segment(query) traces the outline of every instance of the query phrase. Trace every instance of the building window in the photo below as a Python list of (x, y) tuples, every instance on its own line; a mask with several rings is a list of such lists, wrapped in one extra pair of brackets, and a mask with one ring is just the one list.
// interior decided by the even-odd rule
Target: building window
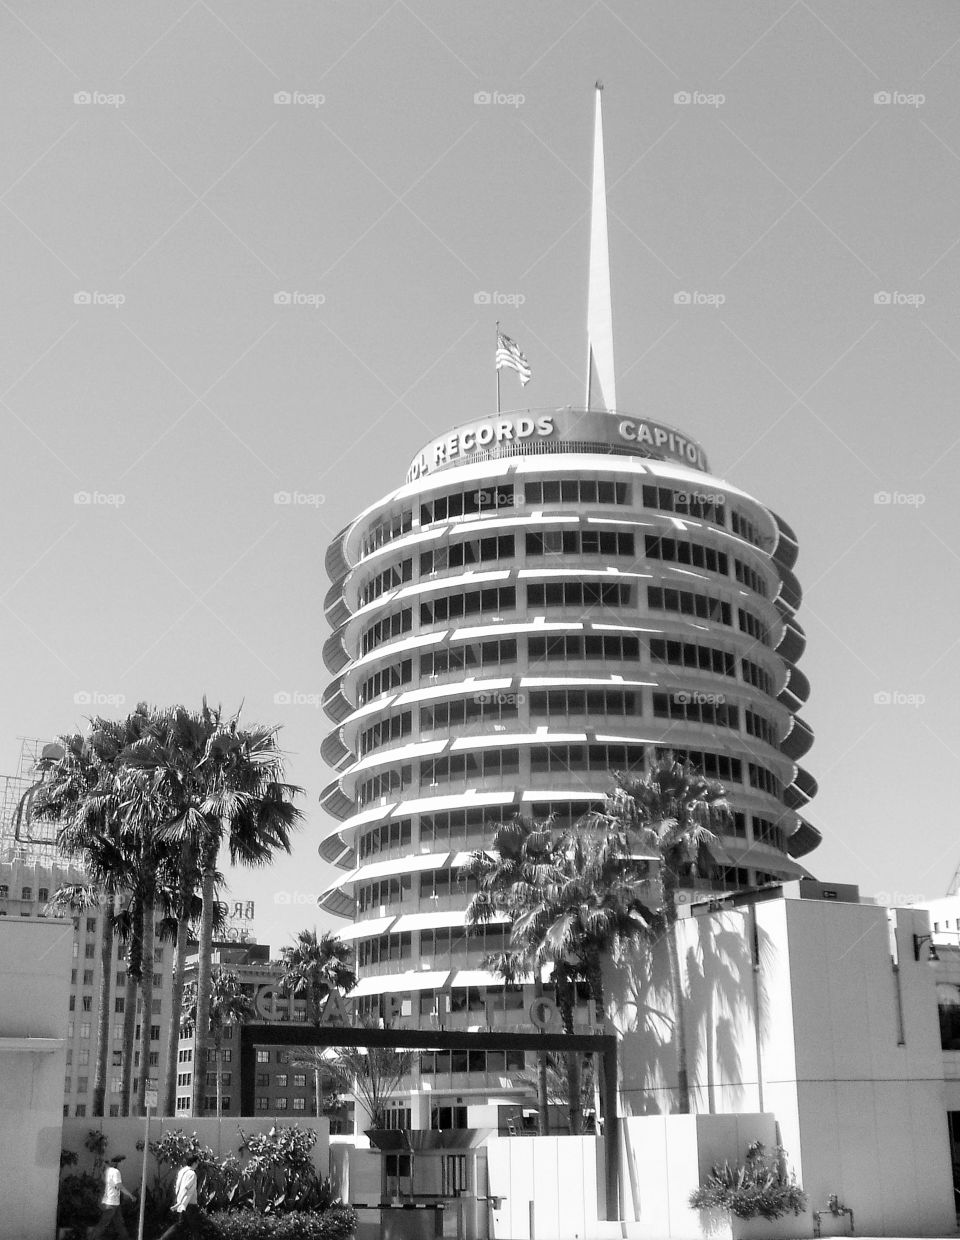
[(79, 1035), (81, 1039), (89, 1039), (91, 1035), (91, 1022), (81, 1022), (79, 1029)]
[(256, 1096), (256, 1110), (259, 1112), (265, 1112), (268, 1110), (269, 1100), (267, 1096)]
[(631, 588), (628, 584), (584, 581), (535, 583), (527, 586), (527, 601), (529, 607), (583, 608), (592, 606), (619, 607), (629, 606), (631, 599)]
[(232, 1062), (232, 1049), (227, 1048), (221, 1051), (220, 1057), (222, 1063)]
[(261, 1088), (267, 1088), (270, 1084), (270, 1076), (269, 1072), (256, 1073), (256, 1087)]
[(441, 595), (420, 603), (420, 625), (428, 625), (466, 617), (483, 615), (486, 620), (516, 608), (516, 587), (491, 587), (486, 589), (463, 592), (451, 595)]
[(67, 1075), (64, 1080), (64, 1092), (68, 1093), (72, 1092), (72, 1077)]
[(83, 986), (92, 986), (94, 979), (94, 970), (91, 969), (83, 971)]
[(86, 920), (86, 931), (89, 935), (95, 933), (97, 928), (97, 919), (94, 917), (88, 917)]
[(270, 1063), (270, 1051), (258, 1049), (256, 1053), (256, 1063)]
[(84, 1012), (92, 1012), (92, 996), (84, 995), (82, 998), (82, 1008)]
[(68, 999), (68, 1010), (71, 1012), (75, 1011), (76, 1007), (76, 995), (70, 995)]
[(293, 1084), (294, 1088), (305, 1088), (306, 1082), (306, 1078), (305, 1074), (294, 1074), (293, 1079)]
[(277, 1097), (274, 1104), (277, 1111), (283, 1111), (288, 1109), (288, 1101), (286, 1097)]
[(78, 1053), (78, 1062), (80, 1066), (87, 1066), (90, 1061), (90, 1048), (81, 1048)]
[(160, 1025), (150, 1025), (150, 1041), (159, 1041), (161, 1033)]
[(77, 1079), (77, 1091), (80, 1093), (86, 1093), (89, 1086), (89, 1080), (88, 1076), (79, 1076)]
[(293, 1097), (292, 1109), (295, 1111), (305, 1111), (305, 1097)]
[(26, 902), (32, 901), (33, 895), (31, 887), (25, 886), (21, 888), (21, 901)]
[(120, 1113), (120, 1104), (109, 1104), (109, 1117), (119, 1117)]
[(150, 1051), (148, 1055), (148, 1063), (150, 1067), (159, 1067), (159, 1052), (154, 1051)]
[(94, 959), (95, 955), (96, 945), (93, 943), (86, 943), (84, 950), (84, 955), (86, 959)]
[(75, 1117), (86, 1117), (86, 1104), (77, 1104), (75, 1108)]
[(125, 1001), (124, 997), (116, 997), (114, 1009), (115, 1014), (123, 1014), (125, 1006)]

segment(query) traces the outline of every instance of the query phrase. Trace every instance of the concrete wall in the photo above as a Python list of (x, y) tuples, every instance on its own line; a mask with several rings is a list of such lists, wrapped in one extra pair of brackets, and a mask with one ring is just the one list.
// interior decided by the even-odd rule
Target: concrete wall
[[(933, 970), (914, 960), (912, 934), (926, 931), (925, 915), (904, 909), (894, 912), (895, 937), (883, 907), (819, 900), (777, 899), (683, 919), (678, 925), (693, 1111), (715, 1115), (763, 1112), (776, 1119), (776, 1135), (811, 1202), (806, 1219), (834, 1193), (856, 1212), (857, 1233), (896, 1236), (948, 1235), (956, 1232), (943, 1074)], [(660, 1116), (676, 1109), (676, 1034), (665, 944), (659, 943), (650, 957), (639, 956), (608, 974), (613, 1024), (622, 1035), (621, 1104), (625, 1116)], [(675, 1160), (682, 1196), (695, 1187), (699, 1172), (691, 1149), (687, 1157)], [(732, 1162), (742, 1161), (744, 1149), (732, 1145), (721, 1152)]]
[(0, 1240), (49, 1240), (55, 1233), (65, 1065), (65, 1042), (73, 930), (72, 923), (41, 919), (0, 919), (0, 1148), (3, 1152), (0, 1173)]
[[(507, 1237), (514, 1240), (590, 1240), (601, 1235), (621, 1235), (618, 1224), (601, 1225), (597, 1221), (607, 1213), (603, 1177), (603, 1140), (593, 1137), (568, 1137), (492, 1138), (486, 1143), (489, 1195), (501, 1199), (500, 1207), (491, 1211), (491, 1237)], [(534, 1205), (534, 1227), (531, 1233), (531, 1201)]]

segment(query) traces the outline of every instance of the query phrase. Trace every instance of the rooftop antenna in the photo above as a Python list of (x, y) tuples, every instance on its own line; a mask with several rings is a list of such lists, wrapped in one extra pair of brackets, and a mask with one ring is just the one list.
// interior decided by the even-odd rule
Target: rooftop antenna
[(598, 80), (596, 87), (594, 145), (587, 323), (588, 351), (585, 407), (589, 410), (616, 411), (616, 401), (610, 273), (601, 102), (603, 86)]

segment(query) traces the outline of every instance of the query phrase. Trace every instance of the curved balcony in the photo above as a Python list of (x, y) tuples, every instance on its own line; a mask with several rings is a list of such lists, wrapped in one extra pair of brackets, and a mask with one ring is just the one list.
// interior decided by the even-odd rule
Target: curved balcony
[(322, 696), (321, 705), (330, 720), (335, 723), (342, 723), (355, 709), (341, 691), (345, 676), (341, 674), (329, 685)]
[(783, 634), (775, 648), (777, 653), (787, 662), (793, 664), (799, 660), (805, 650), (806, 642), (804, 631), (797, 621), (793, 619), (787, 619), (784, 624)]
[(334, 780), (323, 789), (319, 797), (320, 803), (325, 810), (340, 821), (344, 821), (353, 814), (355, 807), (353, 799), (345, 794), (341, 788), (339, 780)]
[(325, 597), (324, 602), (325, 617), (331, 628), (338, 629), (349, 617), (351, 613), (345, 599), (343, 589), (345, 578), (339, 578), (332, 584)]
[(818, 847), (822, 840), (822, 836), (819, 830), (806, 820), (801, 817), (796, 831), (787, 840), (787, 850), (789, 855), (795, 858), (805, 856)]
[(336, 580), (345, 576), (350, 568), (345, 556), (345, 540), (354, 522), (352, 522), (340, 529), (328, 546), (325, 556), (325, 569), (329, 578)]
[(330, 672), (336, 674), (342, 671), (350, 661), (349, 655), (344, 647), (342, 638), (343, 634), (342, 628), (333, 632), (323, 645), (322, 654), (325, 665)]
[(802, 590), (798, 578), (791, 570), (783, 566), (778, 566), (781, 585), (778, 600), (782, 600), (793, 613), (800, 609), (802, 601)]
[(342, 771), (355, 761), (355, 754), (343, 743), (342, 728), (337, 728), (326, 736), (320, 746), (320, 754), (324, 761), (333, 768)]
[(784, 800), (789, 808), (798, 811), (809, 803), (819, 790), (816, 780), (804, 768), (797, 766), (793, 783), (784, 789)]
[(788, 674), (786, 684), (777, 699), (793, 713), (809, 700), (810, 690), (809, 681), (802, 671), (795, 666), (787, 666)]
[(798, 715), (793, 715), (791, 729), (781, 742), (781, 751), (795, 762), (810, 750), (814, 742), (814, 734), (808, 724)]
[(354, 851), (351, 845), (347, 844), (339, 833), (335, 833), (322, 840), (318, 847), (318, 853), (323, 860), (348, 870), (352, 867)]
[(778, 539), (773, 552), (773, 558), (787, 569), (791, 569), (795, 566), (799, 553), (799, 546), (797, 538), (793, 530), (785, 520), (772, 510), (768, 510), (775, 521), (778, 531)]

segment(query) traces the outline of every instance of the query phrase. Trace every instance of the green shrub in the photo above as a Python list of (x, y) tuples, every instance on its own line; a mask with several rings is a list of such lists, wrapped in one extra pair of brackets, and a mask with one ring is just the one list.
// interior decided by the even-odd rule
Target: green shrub
[(103, 1195), (103, 1184), (100, 1179), (89, 1173), (66, 1175), (60, 1182), (58, 1196), (57, 1227), (83, 1228), (96, 1222), (100, 1214), (100, 1202)]
[(780, 1218), (790, 1210), (797, 1216), (806, 1209), (807, 1198), (792, 1174), (788, 1175), (785, 1168), (785, 1151), (778, 1145), (772, 1156), (766, 1155), (763, 1144), (755, 1141), (747, 1149), (745, 1162), (732, 1168), (726, 1160), (722, 1165), (714, 1164), (705, 1182), (689, 1196), (690, 1206), (699, 1209), (725, 1209), (740, 1218), (747, 1219), (759, 1216), (769, 1220)]
[(297, 1211), (279, 1215), (265, 1215), (254, 1209), (244, 1209), (212, 1213), (209, 1218), (221, 1240), (347, 1240), (354, 1235), (357, 1227), (357, 1214), (351, 1207), (333, 1206), (323, 1212), (309, 1211)]

